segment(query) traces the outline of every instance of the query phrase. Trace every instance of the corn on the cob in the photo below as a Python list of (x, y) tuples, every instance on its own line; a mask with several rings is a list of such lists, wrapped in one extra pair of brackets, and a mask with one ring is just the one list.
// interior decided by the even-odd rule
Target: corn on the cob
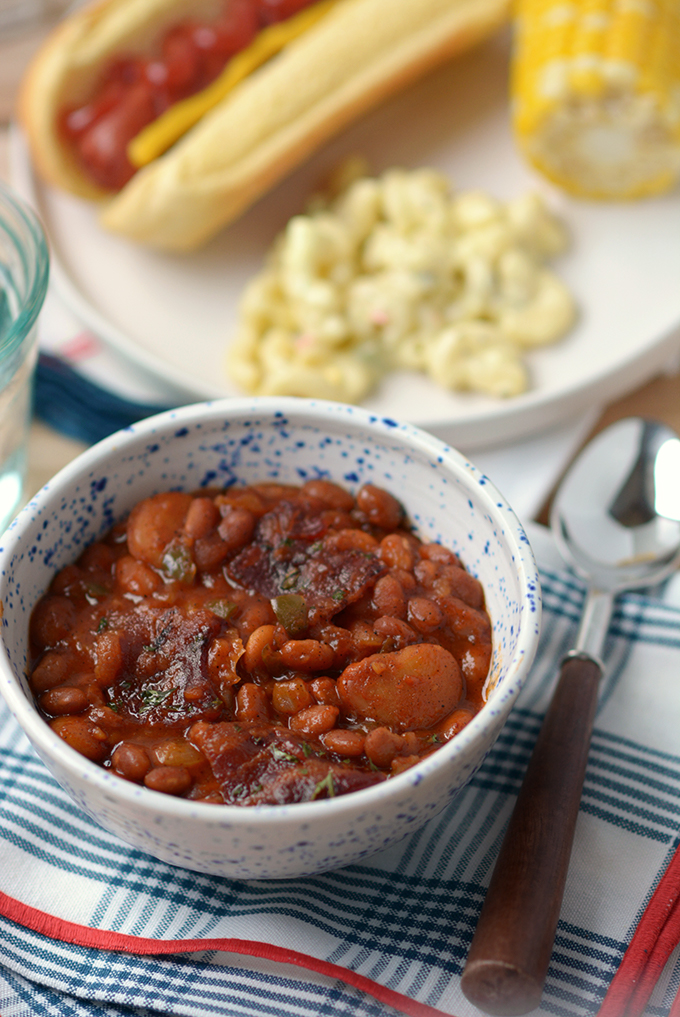
[(551, 180), (573, 194), (594, 198), (636, 198), (670, 189), (680, 173), (680, 0), (517, 0), (512, 77), (513, 121), (518, 144), (529, 161)]

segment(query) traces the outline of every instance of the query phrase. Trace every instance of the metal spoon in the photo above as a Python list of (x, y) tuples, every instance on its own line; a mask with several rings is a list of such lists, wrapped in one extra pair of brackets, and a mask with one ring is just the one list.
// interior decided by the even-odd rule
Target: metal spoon
[(488, 1014), (518, 1016), (538, 1007), (553, 945), (564, 890), (603, 667), (600, 657), (609, 625), (615, 594), (626, 589), (651, 586), (669, 575), (680, 563), (680, 439), (663, 424), (636, 418), (619, 421), (600, 433), (588, 444), (565, 475), (552, 505), (551, 528), (561, 554), (586, 581), (589, 589), (575, 646), (563, 662), (559, 680), (539, 735), (490, 883), (462, 977), (462, 989), (468, 1000)]

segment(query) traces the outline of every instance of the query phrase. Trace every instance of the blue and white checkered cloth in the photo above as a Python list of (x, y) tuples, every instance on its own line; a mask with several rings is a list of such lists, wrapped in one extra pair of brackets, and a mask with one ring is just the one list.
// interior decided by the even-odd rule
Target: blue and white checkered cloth
[[(84, 926), (155, 939), (238, 938), (282, 946), (341, 966), (455, 1017), (477, 1017), (478, 1012), (460, 992), (460, 976), (501, 840), (562, 658), (572, 646), (583, 599), (581, 583), (552, 564), (543, 570), (544, 624), (540, 650), (529, 681), (498, 742), (473, 781), (444, 814), (395, 847), (359, 865), (306, 879), (239, 882), (188, 872), (153, 859), (117, 840), (81, 813), (50, 776), (7, 711), (0, 712), (0, 892), (32, 908)], [(630, 593), (617, 604), (606, 649), (607, 664), (564, 903), (540, 1014), (576, 1017), (595, 1014), (649, 898), (678, 844), (680, 823), (680, 609), (657, 598)], [(158, 1014), (191, 1017), (394, 1017), (396, 1010), (337, 979), (273, 961), (212, 951), (164, 956), (140, 956), (65, 944), (0, 916), (0, 1014), (4, 1017), (150, 1017)], [(675, 954), (644, 1013), (664, 1016), (680, 983), (680, 962)]]

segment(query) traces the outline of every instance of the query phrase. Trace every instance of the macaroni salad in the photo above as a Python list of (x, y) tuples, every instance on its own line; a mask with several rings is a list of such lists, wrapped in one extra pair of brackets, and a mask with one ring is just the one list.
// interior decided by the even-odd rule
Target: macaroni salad
[(358, 176), (332, 198), (317, 201), (307, 214), (293, 217), (274, 243), (262, 271), (247, 285), (241, 303), (237, 334), (228, 359), (228, 371), (239, 386), (252, 394), (312, 397), (359, 403), (390, 370), (409, 369), (426, 373), (433, 381), (451, 390), (477, 392), (496, 397), (513, 397), (529, 388), (529, 374), (522, 356), (527, 350), (556, 341), (567, 332), (576, 317), (573, 296), (545, 262), (566, 248), (567, 232), (537, 194), (528, 194), (504, 203), (481, 191), (453, 193), (446, 176), (430, 168), (413, 170), (391, 169), (378, 178)]

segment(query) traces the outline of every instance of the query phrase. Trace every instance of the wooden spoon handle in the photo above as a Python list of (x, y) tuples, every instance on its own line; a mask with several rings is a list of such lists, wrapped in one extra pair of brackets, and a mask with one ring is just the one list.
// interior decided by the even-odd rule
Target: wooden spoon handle
[(600, 665), (585, 654), (576, 654), (563, 661), (560, 678), (540, 732), (497, 860), (462, 977), (462, 990), (469, 1001), (487, 1013), (497, 1015), (520, 1015), (539, 1006), (552, 949), (564, 890), (587, 761), (601, 673)]

